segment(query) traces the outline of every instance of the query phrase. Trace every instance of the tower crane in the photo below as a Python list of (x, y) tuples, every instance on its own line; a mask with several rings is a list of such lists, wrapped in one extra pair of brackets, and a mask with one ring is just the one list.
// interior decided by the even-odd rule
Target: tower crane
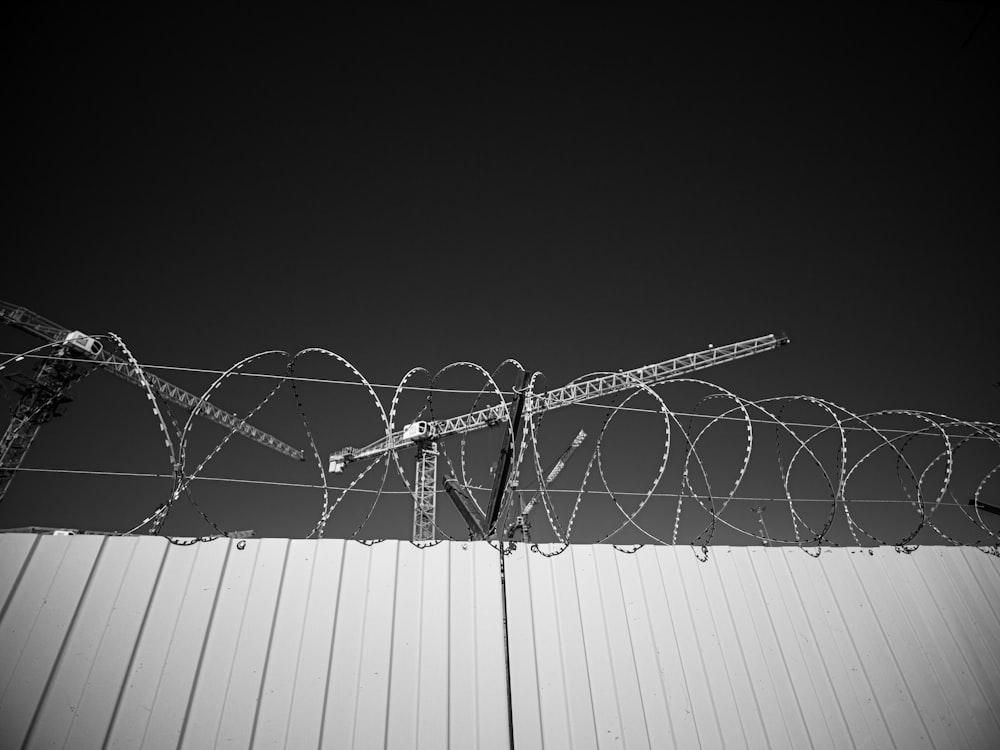
[(361, 460), (374, 459), (412, 447), (416, 449), (416, 480), (414, 486), (414, 515), (413, 538), (415, 542), (433, 541), (435, 533), (437, 444), (448, 437), (510, 422), (512, 430), (507, 433), (494, 479), (490, 502), (484, 521), (487, 535), (492, 534), (508, 491), (507, 480), (514, 451), (512, 442), (516, 437), (522, 418), (531, 418), (562, 407), (586, 402), (639, 387), (656, 385), (671, 378), (772, 350), (789, 342), (788, 336), (770, 334), (722, 346), (711, 346), (705, 350), (629, 370), (594, 377), (539, 394), (531, 394), (526, 391), (530, 373), (523, 373), (512, 400), (447, 419), (414, 422), (361, 448), (346, 447), (329, 455), (329, 471), (341, 474), (347, 464)]
[[(0, 321), (52, 344), (58, 345), (55, 358), (43, 360), (35, 369), (33, 377), (20, 383), (17, 392), (20, 396), (10, 422), (0, 441), (0, 501), (4, 495), (42, 424), (60, 414), (59, 408), (70, 400), (64, 395), (69, 386), (84, 374), (79, 363), (90, 362), (103, 366), (113, 374), (135, 385), (143, 387), (142, 379), (126, 360), (106, 351), (98, 340), (79, 331), (71, 331), (23, 307), (0, 301)], [(243, 437), (297, 460), (305, 460), (300, 450), (257, 428), (237, 416), (205, 401), (197, 415), (217, 423)], [(154, 392), (165, 400), (189, 410), (195, 409), (200, 401), (199, 397), (153, 375), (146, 374), (145, 378)]]

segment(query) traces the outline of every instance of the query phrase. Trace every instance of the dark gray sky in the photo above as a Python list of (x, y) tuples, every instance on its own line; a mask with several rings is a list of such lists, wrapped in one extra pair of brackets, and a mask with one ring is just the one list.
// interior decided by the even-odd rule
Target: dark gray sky
[[(995, 252), (998, 242), (997, 58), (1000, 15), (973, 2), (801, 5), (719, 4), (624, 20), (595, 17), (555, 23), (501, 13), (470, 18), (137, 18), (35, 15), (10, 25), (8, 51), (12, 168), (2, 296), (69, 327), (120, 334), (142, 362), (221, 369), (256, 351), (323, 346), (348, 358), (374, 382), (395, 383), (414, 365), (435, 369), (460, 358), (492, 368), (507, 356), (545, 374), (551, 387), (592, 370), (629, 368), (701, 348), (785, 329), (792, 346), (705, 375), (749, 399), (808, 392), (859, 412), (896, 408), (920, 409), (972, 420), (1000, 420), (1000, 348), (996, 347)], [(98, 375), (78, 385), (68, 415), (46, 427), (25, 466), (161, 472), (170, 468), (141, 393)], [(33, 524), (115, 528), (137, 522), (163, 498), (155, 480), (19, 476), (0, 510), (0, 527)], [(205, 500), (229, 527), (254, 527), (269, 535), (300, 535), (312, 527), (320, 500), (298, 491), (285, 494)], [(356, 389), (309, 393), (322, 453), (379, 436), (377, 418), (355, 416)], [(281, 481), (316, 482), (315, 466), (285, 465), (251, 445), (233, 449), (215, 473)], [(290, 443), (307, 444), (290, 397), (261, 421)], [(2, 330), (3, 351), (21, 351), (34, 343), (18, 331)], [(310, 359), (309, 374), (339, 379), (347, 371)], [(194, 390), (212, 381), (181, 373), (170, 378)], [(551, 449), (557, 454), (577, 429), (569, 419)], [(231, 409), (250, 408), (253, 394), (233, 393)], [(404, 507), (386, 510), (387, 536), (396, 517), (408, 518)]]

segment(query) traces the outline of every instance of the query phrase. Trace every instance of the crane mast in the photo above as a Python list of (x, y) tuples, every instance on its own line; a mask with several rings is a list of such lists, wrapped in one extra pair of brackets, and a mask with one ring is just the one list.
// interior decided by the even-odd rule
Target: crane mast
[[(58, 414), (51, 405), (66, 402), (66, 398), (60, 394), (81, 376), (78, 363), (54, 360), (44, 362), (37, 367), (32, 383), (23, 384), (18, 392), (22, 397), (0, 442), (0, 500), (42, 424)], [(0, 321), (52, 344), (64, 344), (57, 352), (58, 358), (66, 357), (71, 353), (75, 360), (95, 362), (115, 375), (139, 387), (144, 387), (142, 379), (129, 362), (104, 350), (94, 339), (78, 331), (71, 331), (23, 307), (0, 301)], [(197, 415), (215, 422), (241, 436), (297, 460), (305, 460), (301, 451), (209, 402), (202, 402)], [(152, 390), (163, 399), (189, 410), (199, 407), (199, 397), (151, 374), (145, 374), (145, 378)]]
[(62, 406), (70, 400), (65, 394), (66, 390), (84, 374), (73, 361), (61, 360), (46, 360), (37, 367), (33, 377), (10, 378), (16, 382), (15, 391), (20, 397), (14, 408), (9, 424), (0, 439), (0, 500), (2, 500), (40, 429), (43, 424), (60, 415)]
[[(462, 434), (508, 422), (523, 396), (523, 418), (527, 419), (563, 407), (586, 402), (643, 386), (650, 387), (679, 376), (772, 350), (787, 343), (789, 339), (784, 334), (763, 336), (700, 351), (641, 367), (586, 379), (540, 394), (522, 394), (512, 403), (505, 402), (448, 419), (415, 422), (362, 448), (347, 447), (330, 455), (329, 471), (340, 474), (347, 464), (360, 460), (381, 458), (391, 452), (416, 447), (422, 459), (418, 460), (414, 511), (427, 518), (435, 504), (434, 487), (426, 481), (429, 460), (436, 460), (436, 448), (433, 457), (425, 455), (426, 447), (450, 436)], [(499, 510), (494, 496), (487, 521), (492, 525)], [(431, 535), (413, 539), (417, 541), (433, 541), (433, 526), (423, 523), (419, 525), (421, 532), (430, 527)], [(419, 530), (415, 521), (414, 532)]]

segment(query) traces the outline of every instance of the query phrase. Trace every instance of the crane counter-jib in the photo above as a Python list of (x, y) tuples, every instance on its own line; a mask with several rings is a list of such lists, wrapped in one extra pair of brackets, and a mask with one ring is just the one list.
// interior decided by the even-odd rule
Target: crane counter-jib
[[(771, 350), (789, 342), (785, 335), (768, 335), (704, 350), (650, 365), (586, 379), (537, 395), (529, 394), (524, 407), (526, 416), (538, 414), (643, 386), (649, 387), (674, 377)], [(452, 435), (462, 434), (508, 421), (508, 403), (502, 403), (463, 415), (443, 420), (415, 423), (359, 449), (347, 448), (330, 455), (330, 471), (340, 473), (346, 463), (377, 457), (392, 451), (398, 451), (428, 440), (439, 440)]]

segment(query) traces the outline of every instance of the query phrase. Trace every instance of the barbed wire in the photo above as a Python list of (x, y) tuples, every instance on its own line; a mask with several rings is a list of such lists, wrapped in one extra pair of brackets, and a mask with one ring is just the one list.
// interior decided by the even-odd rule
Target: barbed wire
[[(577, 489), (550, 488), (543, 470), (542, 413), (529, 412), (516, 432), (507, 397), (518, 393), (499, 387), (501, 371), (526, 372), (516, 360), (506, 360), (491, 372), (476, 363), (461, 361), (444, 366), (433, 375), (423, 368), (412, 368), (395, 387), (369, 382), (355, 365), (331, 350), (310, 347), (293, 354), (273, 349), (248, 356), (225, 370), (142, 365), (118, 335), (110, 333), (102, 338), (124, 358), (147, 398), (162, 437), (171, 470), (170, 474), (20, 467), (12, 470), (94, 475), (170, 478), (172, 491), (127, 534), (149, 526), (149, 533), (161, 534), (172, 507), (183, 494), (215, 533), (195, 540), (221, 539), (228, 534), (199, 507), (191, 487), (213, 481), (319, 491), (322, 497), (319, 518), (305, 538), (322, 538), (329, 520), (349, 495), (369, 497), (368, 509), (349, 537), (368, 545), (382, 540), (361, 539), (383, 495), (416, 495), (396, 450), (386, 450), (365, 464), (350, 483), (331, 485), (300, 384), (309, 383), (348, 385), (366, 390), (388, 440), (402, 424), (435, 419), (434, 396), (443, 393), (475, 395), (470, 415), (485, 396), (502, 404), (507, 438), (517, 445), (503, 495), (520, 497), (519, 480), (526, 468), (537, 477), (536, 494), (555, 542), (536, 542), (524, 527), (522, 541), (544, 556), (560, 555), (572, 542), (579, 518), (596, 496), (609, 498), (615, 521), (596, 538), (630, 554), (647, 544), (681, 544), (682, 518), (700, 508), (708, 522), (689, 542), (698, 557), (703, 559), (720, 527), (768, 545), (795, 545), (817, 556), (823, 547), (839, 544), (830, 536), (841, 516), (856, 546), (871, 542), (909, 551), (920, 533), (930, 531), (946, 543), (960, 544), (955, 534), (936, 521), (941, 508), (958, 509), (963, 520), (982, 537), (973, 544), (997, 548), (1000, 537), (982, 517), (987, 491), (994, 491), (1000, 471), (1000, 430), (996, 423), (968, 421), (930, 412), (890, 409), (858, 415), (828, 400), (806, 395), (747, 400), (716, 384), (693, 378), (674, 378), (653, 388), (637, 379), (623, 398), (610, 404), (579, 404), (605, 412)], [(286, 384), (290, 386), (318, 476), (318, 484), (206, 476), (202, 474), (238, 431), (238, 421), (196, 462), (191, 453), (191, 436), (198, 415), (225, 386), (247, 376), (278, 381), (242, 418), (243, 423), (257, 416)], [(605, 446), (611, 424), (627, 412), (657, 415), (662, 422), (658, 454), (644, 491), (616, 490), (610, 481)], [(160, 405), (147, 369), (175, 369), (216, 375), (181, 426), (165, 403)], [(897, 499), (854, 497), (859, 475), (884, 454), (893, 459)], [(896, 537), (888, 537), (857, 516), (862, 507), (875, 503), (910, 508), (912, 523)], [(768, 533), (760, 508), (756, 522), (734, 517), (732, 502), (782, 503), (789, 532)], [(466, 435), (461, 433), (457, 466), (443, 440), (438, 446), (451, 475), (469, 495), (493, 489), (474, 481), (468, 461)], [(757, 496), (740, 492), (757, 460), (772, 461), (782, 496)], [(302, 378), (294, 371), (304, 356), (322, 356), (350, 373), (350, 379)], [(666, 392), (678, 384), (706, 391), (693, 410), (671, 410)], [(740, 424), (740, 435), (722, 453), (730, 463), (726, 472), (718, 471), (719, 451), (707, 448), (724, 424)], [(986, 468), (969, 479), (958, 460), (973, 444), (992, 452)], [(441, 378), (458, 369), (470, 371), (483, 383), (479, 389), (445, 389), (437, 386)], [(81, 361), (75, 358), (43, 354), (62, 345), (46, 344), (0, 362), (0, 369), (36, 358)], [(281, 357), (287, 366), (285, 376), (247, 372), (247, 368), (269, 357)], [(658, 516), (651, 512), (653, 498), (677, 500), (669, 522), (660, 530)], [(409, 390), (426, 394), (417, 412), (401, 419), (401, 396)], [(824, 497), (808, 497), (792, 489), (810, 478), (825, 487)], [(791, 421), (783, 416), (790, 410), (812, 409), (820, 418), (815, 422)], [(528, 401), (541, 391), (544, 375), (532, 372), (523, 394)], [(817, 522), (796, 505), (826, 503), (829, 511)], [(675, 492), (663, 487), (674, 455), (680, 477)], [(648, 541), (639, 544), (615, 542), (629, 528)], [(774, 432), (771, 454), (762, 449), (761, 425)], [(509, 503), (496, 528), (510, 528), (514, 503)], [(392, 387), (393, 393), (388, 411), (375, 389)], [(652, 399), (658, 408), (637, 407), (630, 402), (637, 397)], [(404, 491), (386, 487), (392, 472), (402, 480)], [(378, 488), (359, 486), (377, 468)], [(493, 545), (509, 554), (515, 544), (506, 539)], [(443, 537), (454, 538), (434, 517), (435, 530)], [(428, 386), (412, 384), (417, 377), (428, 378)], [(622, 504), (625, 498), (638, 499), (631, 509)], [(960, 503), (959, 495), (970, 495), (967, 508)], [(560, 509), (561, 497), (570, 499), (569, 507)], [(723, 403), (722, 411), (708, 408)]]

